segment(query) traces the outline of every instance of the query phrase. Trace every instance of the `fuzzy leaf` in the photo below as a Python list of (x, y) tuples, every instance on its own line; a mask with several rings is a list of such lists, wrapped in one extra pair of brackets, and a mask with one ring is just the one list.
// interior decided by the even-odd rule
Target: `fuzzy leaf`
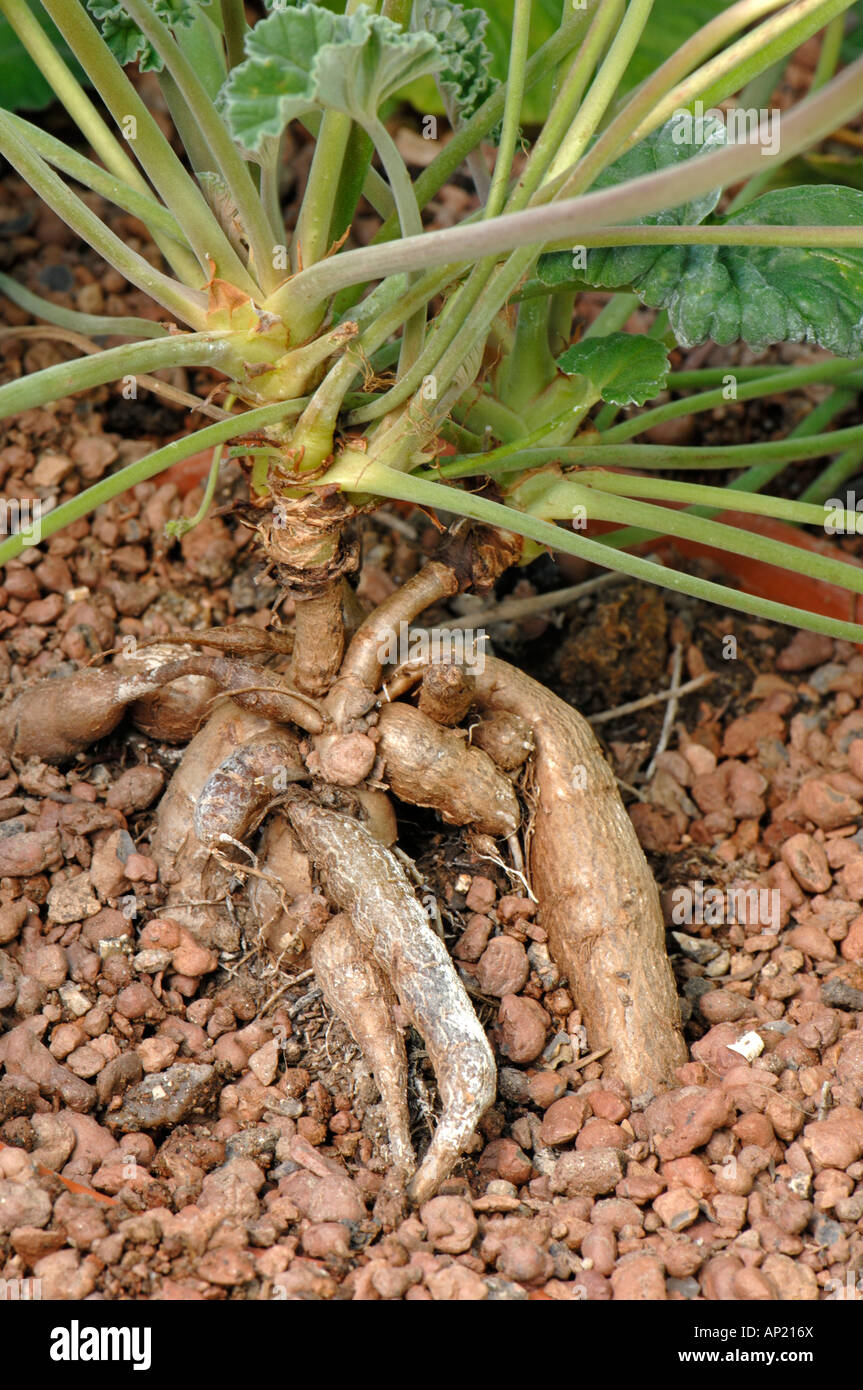
[[(119, 63), (124, 66), (136, 61), (141, 71), (161, 72), (163, 68), (162, 59), (125, 11), (124, 6), (114, 0), (86, 0), (87, 9), (98, 22), (104, 40)], [(171, 29), (193, 24), (200, 7), (198, 0), (149, 0), (150, 9)]]
[[(691, 347), (710, 338), (722, 345), (741, 340), (758, 350), (777, 342), (811, 342), (842, 356), (855, 356), (863, 350), (863, 248), (805, 248), (745, 246), (648, 247), (654, 254), (651, 265), (630, 283), (647, 306), (668, 309), (671, 328), (681, 346)], [(760, 196), (727, 220), (723, 225), (863, 225), (863, 191), (829, 184), (776, 190)], [(589, 256), (585, 278), (596, 284), (609, 282), (594, 278)]]
[[(674, 117), (615, 161), (596, 180), (592, 188), (599, 190), (612, 187), (713, 151), (726, 143), (725, 125), (716, 118), (704, 119), (700, 132), (687, 126), (682, 118)], [(594, 248), (586, 255), (586, 267), (573, 265), (573, 255), (569, 252), (552, 252), (540, 257), (536, 273), (546, 283), (556, 288), (577, 280), (604, 287), (628, 285), (648, 273), (660, 258), (660, 253), (678, 248), (636, 247)], [(634, 225), (699, 225), (716, 207), (722, 190), (715, 189), (683, 205), (633, 219)], [(685, 136), (700, 133), (700, 141)], [(672, 260), (668, 257), (668, 271), (672, 273)]]
[(568, 348), (557, 360), (557, 366), (567, 375), (578, 374), (584, 376), (600, 394), (603, 401), (620, 406), (635, 404), (640, 406), (658, 394), (665, 386), (670, 366), (666, 349), (660, 340), (643, 336), (617, 332), (603, 337), (589, 338)]
[(256, 151), (267, 136), (279, 136), (289, 121), (315, 108), (330, 107), (345, 112), (362, 124), (375, 116), (380, 105), (402, 85), (433, 69), (441, 62), (438, 44), (430, 34), (403, 33), (396, 24), (361, 7), (348, 17), (311, 4), (274, 12), (248, 34), (246, 41), (247, 60), (234, 69), (224, 90), (226, 115), (235, 138), (245, 149)]
[(437, 40), (444, 60), (438, 71), (438, 79), (444, 95), (462, 121), (468, 120), (493, 92), (498, 84), (491, 74), (492, 55), (486, 43), (488, 17), (482, 9), (468, 9), (449, 0), (415, 0), (411, 24), (413, 31), (431, 33)]

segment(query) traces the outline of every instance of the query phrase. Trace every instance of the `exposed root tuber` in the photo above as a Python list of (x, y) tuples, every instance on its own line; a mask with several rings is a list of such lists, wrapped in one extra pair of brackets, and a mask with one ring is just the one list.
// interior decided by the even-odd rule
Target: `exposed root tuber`
[(407, 1097), (408, 1067), (403, 1037), (394, 1020), (395, 995), (383, 971), (365, 954), (349, 917), (339, 913), (312, 945), (311, 957), (315, 974), (328, 1007), (346, 1024), (372, 1070), (383, 1102), (393, 1165), (407, 1179), (415, 1169), (415, 1157), (411, 1141)]
[(450, 825), (472, 825), (483, 833), (503, 838), (515, 832), (520, 822), (518, 799), (509, 780), (480, 749), (469, 747), (462, 736), (439, 725), (413, 706), (396, 702), (382, 707), (377, 728), (379, 735), (378, 750), (384, 761), (383, 775), (396, 797), (411, 804), (435, 809)]
[(331, 581), (322, 593), (307, 597), (296, 594), (295, 625), (295, 639), (290, 677), (295, 689), (313, 696), (322, 696), (327, 693), (338, 673), (344, 653), (345, 635), (342, 594), (342, 580), (338, 578)]
[[(452, 1170), (495, 1093), (495, 1066), (488, 1040), (443, 944), (432, 930), (397, 859), (351, 817), (315, 805), (311, 800), (297, 799), (288, 803), (288, 815), (300, 838), (322, 874), (330, 897), (349, 914), (363, 953), (373, 958), (392, 984), (404, 1013), (422, 1036), (435, 1071), (443, 1108), (432, 1142), (407, 1192), (417, 1204), (429, 1198)], [(340, 997), (333, 996), (333, 1008), (341, 1013)]]
[(523, 766), (534, 750), (535, 744), (533, 734), (527, 721), (507, 711), (501, 711), (490, 715), (471, 727), (471, 743), (488, 754), (498, 767), (506, 771), (514, 771)]
[(327, 713), (337, 730), (346, 732), (375, 705), (383, 668), (394, 660), (401, 624), (410, 622), (431, 605), (458, 592), (458, 581), (450, 566), (438, 562), (431, 562), (387, 599), (365, 620), (350, 643), (337, 679), (333, 685), (326, 702)]
[(443, 727), (454, 727), (461, 723), (473, 701), (474, 681), (472, 675), (461, 666), (453, 662), (435, 662), (427, 666), (423, 673), (418, 706), (421, 712)]
[(120, 722), (127, 706), (140, 697), (159, 689), (159, 680), (144, 673), (130, 675), (121, 671), (79, 670), (69, 675), (43, 679), (24, 690), (0, 712), (0, 749), (11, 757), (24, 760), (34, 756), (45, 762), (61, 763), (112, 732)]
[(568, 979), (584, 1017), (591, 1048), (611, 1047), (608, 1067), (640, 1098), (672, 1084), (674, 1070), (686, 1060), (674, 980), (665, 949), (665, 931), (658, 891), (609, 767), (590, 728), (581, 715), (523, 672), (490, 657), (477, 681), (477, 703), (483, 710), (512, 712), (532, 725), (536, 744), (533, 778), (537, 799), (529, 856), (531, 882), (540, 904), (540, 923), (548, 933), (551, 954)]
[[(134, 701), (129, 707), (129, 715), (133, 724), (150, 738), (172, 744), (186, 744), (193, 738), (210, 714), (213, 700), (219, 692), (217, 683), (204, 675), (191, 674), (169, 683)], [(139, 643), (133, 654), (118, 656), (113, 663), (113, 669), (129, 675), (142, 672), (151, 673), (166, 662), (176, 658), (173, 646), (179, 634), (162, 636), (156, 644)], [(192, 654), (192, 648), (187, 646), (187, 654)]]
[[(284, 785), (304, 774), (295, 741), (288, 732), (225, 701), (189, 745), (160, 803), (152, 848), (162, 879), (170, 885), (163, 913), (195, 933), (208, 944), (220, 938), (218, 900), (224, 897), (232, 871), (212, 854), (211, 847), (229, 842), (220, 840), (221, 835), (241, 843), (279, 792), (271, 774), (284, 770)], [(249, 772), (256, 764), (258, 749), (266, 770), (257, 782)], [(247, 773), (238, 777), (238, 771), (245, 766)]]
[(207, 676), (226, 692), (239, 707), (263, 718), (280, 723), (293, 723), (311, 733), (319, 733), (324, 727), (323, 717), (312, 699), (293, 690), (289, 683), (275, 672), (231, 657), (196, 655), (165, 663), (152, 673), (153, 682), (165, 683), (193, 674)]

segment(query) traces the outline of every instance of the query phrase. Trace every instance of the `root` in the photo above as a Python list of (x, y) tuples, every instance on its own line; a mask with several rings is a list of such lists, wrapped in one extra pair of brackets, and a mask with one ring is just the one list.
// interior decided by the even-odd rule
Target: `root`
[(128, 705), (142, 696), (159, 690), (159, 679), (144, 673), (130, 675), (121, 671), (81, 670), (68, 675), (41, 680), (22, 692), (0, 712), (0, 748), (7, 756), (23, 760), (33, 757), (52, 763), (63, 762), (112, 732), (120, 722)]
[[(206, 676), (188, 675), (160, 687), (152, 693), (135, 700), (129, 707), (129, 715), (133, 724), (150, 738), (172, 744), (186, 744), (193, 738), (210, 714), (213, 700), (220, 690), (217, 684)], [(176, 656), (172, 646), (179, 634), (170, 634), (159, 638), (155, 644), (139, 643), (135, 652), (128, 656), (117, 656), (112, 669), (126, 674), (151, 673)]]
[(287, 681), (274, 672), (231, 657), (197, 655), (164, 664), (153, 671), (151, 679), (155, 682), (166, 683), (188, 675), (202, 675), (211, 678), (242, 709), (278, 723), (293, 723), (311, 733), (318, 733), (324, 728), (324, 720), (312, 699), (294, 690)]
[[(322, 873), (330, 896), (350, 917), (363, 953), (373, 959), (391, 982), (404, 1013), (424, 1039), (437, 1079), (444, 1108), (431, 1144), (407, 1192), (417, 1204), (431, 1196), (454, 1167), (495, 1093), (495, 1066), (489, 1043), (445, 948), (432, 930), (395, 856), (380, 845), (352, 818), (298, 799), (288, 804), (288, 815), (304, 846)], [(340, 1013), (341, 988), (332, 1005)]]
[[(161, 912), (190, 930), (206, 944), (221, 944), (225, 937), (225, 923), (216, 903), (226, 895), (232, 867), (212, 854), (223, 833), (240, 842), (252, 831), (278, 793), (272, 775), (282, 772), (285, 784), (305, 775), (294, 740), (287, 731), (226, 701), (189, 745), (160, 803), (151, 849), (163, 881), (169, 884), (168, 898)], [(270, 774), (257, 782), (254, 775), (263, 767)]]
[(394, 1020), (395, 995), (383, 971), (364, 953), (349, 917), (341, 914), (335, 917), (313, 944), (311, 954), (315, 974), (327, 1004), (347, 1026), (373, 1072), (384, 1106), (393, 1166), (407, 1179), (415, 1170), (415, 1157), (411, 1141), (407, 1100), (408, 1066), (403, 1037)]
[(461, 723), (473, 702), (474, 684), (473, 676), (461, 666), (452, 662), (437, 662), (428, 666), (423, 674), (419, 698), (419, 710), (441, 726), (453, 727)]
[(458, 589), (458, 581), (450, 566), (437, 562), (430, 562), (375, 610), (360, 627), (350, 644), (340, 671), (326, 701), (326, 710), (336, 730), (347, 732), (374, 707), (384, 667), (395, 661), (400, 625), (410, 622), (431, 605), (453, 595)]
[(675, 1069), (686, 1060), (675, 987), (664, 944), (665, 932), (658, 891), (609, 768), (588, 724), (577, 712), (529, 677), (498, 659), (489, 658), (477, 683), (477, 703), (484, 711), (513, 713), (531, 724), (537, 746), (533, 772), (537, 803), (529, 856), (531, 882), (540, 904), (540, 923), (548, 933), (550, 952), (568, 979), (584, 1017), (591, 1048), (611, 1048), (608, 1066), (639, 1097), (663, 1089), (673, 1082)]
[(474, 825), (481, 833), (504, 838), (514, 833), (521, 821), (517, 797), (510, 781), (480, 749), (469, 747), (459, 734), (440, 726), (419, 710), (407, 704), (392, 703), (382, 708), (377, 728), (380, 738), (377, 746), (384, 763), (383, 775), (397, 798), (414, 805), (433, 808), (451, 825)]
[(534, 750), (535, 744), (533, 733), (527, 721), (507, 711), (502, 711), (492, 714), (472, 726), (470, 731), (472, 744), (486, 752), (501, 769), (508, 771), (514, 771), (523, 766)]

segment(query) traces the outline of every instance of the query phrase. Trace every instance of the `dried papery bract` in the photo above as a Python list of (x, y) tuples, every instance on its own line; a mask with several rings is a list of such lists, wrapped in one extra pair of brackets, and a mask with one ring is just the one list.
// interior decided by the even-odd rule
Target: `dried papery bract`
[(635, 1097), (654, 1093), (674, 1083), (674, 1070), (686, 1060), (674, 980), (665, 949), (665, 928), (657, 889), (611, 771), (587, 722), (579, 713), (522, 672), (497, 659), (490, 657), (477, 681), (477, 704), (482, 710), (511, 712), (531, 724), (537, 748), (532, 769), (536, 800), (529, 850), (530, 882), (540, 904), (539, 921), (548, 934), (551, 954), (567, 977), (584, 1019), (591, 1048), (611, 1047), (604, 1066), (628, 1085)]
[[(330, 898), (349, 915), (364, 954), (373, 959), (391, 982), (402, 1010), (422, 1037), (433, 1066), (443, 1107), (432, 1142), (409, 1186), (408, 1194), (417, 1204), (431, 1196), (454, 1167), (495, 1093), (495, 1065), (488, 1041), (445, 947), (433, 931), (397, 859), (351, 817), (315, 805), (310, 799), (290, 801), (287, 812), (298, 835), (321, 872)], [(341, 1005), (334, 997), (333, 1006), (340, 1013)]]

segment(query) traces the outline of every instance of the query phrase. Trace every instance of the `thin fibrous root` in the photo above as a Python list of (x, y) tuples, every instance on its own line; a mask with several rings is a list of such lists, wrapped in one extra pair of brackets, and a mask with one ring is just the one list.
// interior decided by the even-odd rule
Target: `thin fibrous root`
[(407, 1179), (415, 1170), (415, 1157), (411, 1141), (407, 1099), (408, 1067), (403, 1036), (394, 1019), (395, 995), (384, 973), (377, 964), (364, 953), (350, 919), (346, 914), (338, 914), (313, 943), (311, 953), (313, 967), (326, 1004), (346, 1024), (372, 1070), (382, 1099), (387, 1125), (392, 1165)]
[[(288, 802), (287, 815), (323, 876), (329, 896), (343, 911), (348, 912), (363, 952), (373, 959), (391, 982), (404, 1013), (423, 1038), (436, 1075), (443, 1108), (432, 1142), (407, 1191), (412, 1201), (419, 1203), (432, 1196), (454, 1167), (495, 1093), (495, 1066), (488, 1040), (445, 948), (432, 929), (395, 855), (378, 843), (356, 820), (299, 797)], [(340, 1012), (340, 999), (334, 998), (333, 1007)]]
[(536, 744), (533, 778), (537, 801), (528, 857), (531, 883), (540, 904), (539, 922), (548, 934), (550, 951), (560, 969), (567, 975), (593, 1048), (611, 1047), (607, 1068), (627, 1084), (635, 1097), (645, 1097), (674, 1083), (674, 1071), (686, 1060), (675, 986), (665, 947), (665, 929), (658, 891), (609, 767), (585, 718), (541, 685), (507, 663), (489, 657), (477, 682), (477, 706), (486, 711), (508, 711), (531, 723)]
[[(305, 775), (295, 741), (286, 729), (238, 708), (232, 701), (225, 701), (190, 743), (159, 805), (151, 851), (169, 891), (162, 913), (186, 927), (209, 944), (221, 944), (225, 925), (215, 901), (225, 896), (232, 869), (213, 854), (211, 848), (225, 843), (219, 839), (223, 833), (240, 842), (252, 831), (283, 786)], [(256, 773), (263, 766), (272, 774), (256, 781)]]
[(482, 750), (468, 746), (464, 737), (437, 724), (424, 713), (410, 705), (394, 701), (382, 708), (377, 728), (379, 736), (377, 748), (383, 760), (383, 776), (398, 799), (414, 805), (432, 808), (449, 824), (472, 825), (483, 833), (504, 838), (514, 833), (521, 821), (518, 799), (510, 781)]
[(326, 709), (335, 729), (346, 732), (375, 706), (384, 667), (396, 661), (401, 624), (408, 624), (427, 608), (458, 592), (458, 580), (450, 566), (433, 560), (382, 603), (363, 623), (350, 643), (339, 673), (326, 701)]

